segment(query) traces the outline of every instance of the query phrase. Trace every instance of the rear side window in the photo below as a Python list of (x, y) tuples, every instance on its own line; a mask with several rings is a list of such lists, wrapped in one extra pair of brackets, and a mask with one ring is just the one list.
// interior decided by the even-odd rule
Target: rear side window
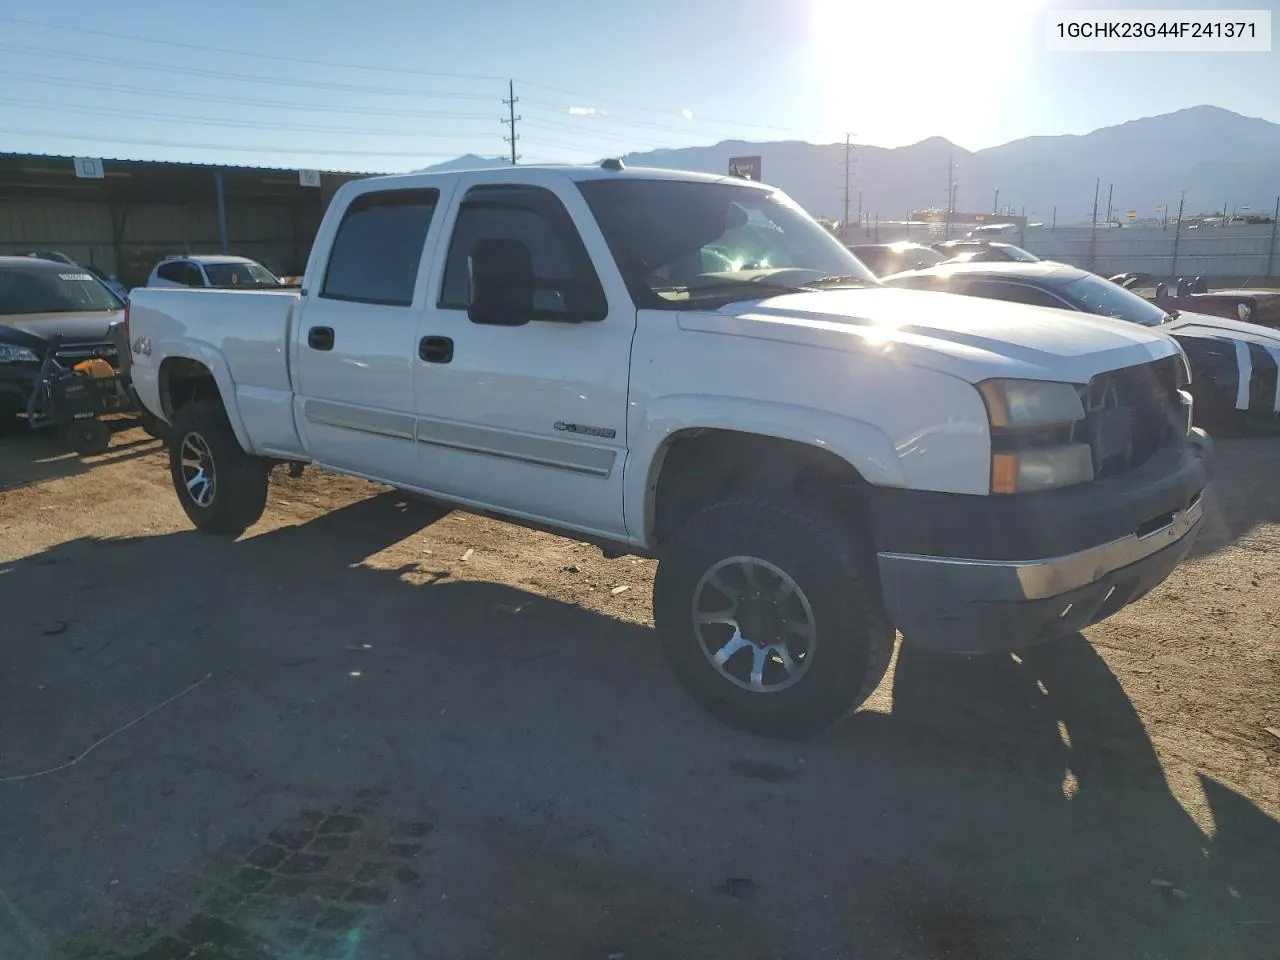
[(411, 305), (426, 237), (438, 200), (438, 190), (413, 189), (370, 193), (357, 197), (346, 210), (333, 242), (320, 296), (329, 299), (406, 307)]
[(160, 264), (156, 270), (158, 278), (173, 282), (188, 284), (187, 263), (179, 261)]
[(995, 281), (976, 281), (959, 287), (956, 292), (968, 294), (985, 298), (1060, 309), (1071, 309), (1058, 298), (1047, 292), (1025, 284), (1002, 283)]

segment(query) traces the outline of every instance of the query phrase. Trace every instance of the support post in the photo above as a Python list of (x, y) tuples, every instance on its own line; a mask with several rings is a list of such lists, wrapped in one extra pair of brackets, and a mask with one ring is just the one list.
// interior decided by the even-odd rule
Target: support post
[(216, 191), (216, 199), (220, 241), (220, 249), (223, 254), (229, 253), (225, 199), (222, 170), (216, 168), (213, 173)]
[(1266, 277), (1269, 278), (1272, 276), (1272, 267), (1275, 254), (1277, 235), (1277, 228), (1280, 223), (1280, 196), (1278, 196), (1275, 211), (1273, 218), (1268, 254)]

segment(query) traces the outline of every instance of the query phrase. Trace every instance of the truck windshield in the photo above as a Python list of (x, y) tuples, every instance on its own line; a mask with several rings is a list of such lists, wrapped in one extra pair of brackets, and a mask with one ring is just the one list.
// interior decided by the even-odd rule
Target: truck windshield
[(875, 277), (849, 250), (783, 193), (738, 183), (628, 178), (587, 180), (578, 184), (639, 307), (676, 309), (725, 303), (791, 291), (877, 283)]
[(22, 265), (15, 267), (0, 267), (0, 316), (12, 316), (118, 310), (124, 308), (122, 302), (96, 278), (79, 267), (44, 265)]
[(1077, 278), (1062, 280), (1048, 277), (1048, 284), (1078, 307), (1083, 312), (1115, 318), (1151, 327), (1158, 326), (1170, 318), (1165, 312), (1154, 304), (1111, 281), (1089, 274)]
[(205, 272), (212, 287), (243, 287), (252, 288), (281, 286), (280, 280), (257, 262), (204, 263)]

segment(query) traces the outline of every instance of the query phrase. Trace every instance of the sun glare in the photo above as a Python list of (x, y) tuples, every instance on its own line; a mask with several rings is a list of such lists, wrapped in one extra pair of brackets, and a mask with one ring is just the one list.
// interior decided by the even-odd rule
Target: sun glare
[(991, 99), (1000, 96), (1000, 87), (1017, 87), (1017, 83), (984, 85), (982, 97), (943, 97), (937, 80), (958, 70), (996, 70), (1013, 80), (1036, 49), (1034, 40), (1042, 35), (1038, 28), (1046, 0), (910, 0), (864, 3), (853, 0), (810, 0), (809, 40), (816, 84), (831, 125), (845, 127), (874, 142), (896, 145), (943, 131), (936, 121), (945, 119), (949, 136), (962, 139), (964, 129), (981, 130), (983, 114), (1000, 106)]

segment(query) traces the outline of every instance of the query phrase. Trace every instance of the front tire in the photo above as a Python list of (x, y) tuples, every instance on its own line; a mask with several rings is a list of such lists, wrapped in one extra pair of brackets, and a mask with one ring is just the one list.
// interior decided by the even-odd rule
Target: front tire
[(204, 532), (225, 536), (238, 536), (261, 517), (266, 505), (269, 471), (266, 461), (245, 452), (234, 434), (221, 403), (216, 401), (195, 401), (176, 411), (172, 419), (169, 448), (171, 476), (180, 503), (192, 523)]
[(687, 521), (663, 552), (654, 585), (654, 618), (664, 654), (678, 680), (698, 703), (723, 722), (740, 729), (771, 737), (801, 737), (824, 730), (866, 699), (883, 678), (892, 655), (894, 634), (879, 597), (871, 552), (858, 532), (840, 519), (812, 507), (736, 499), (706, 508)]

